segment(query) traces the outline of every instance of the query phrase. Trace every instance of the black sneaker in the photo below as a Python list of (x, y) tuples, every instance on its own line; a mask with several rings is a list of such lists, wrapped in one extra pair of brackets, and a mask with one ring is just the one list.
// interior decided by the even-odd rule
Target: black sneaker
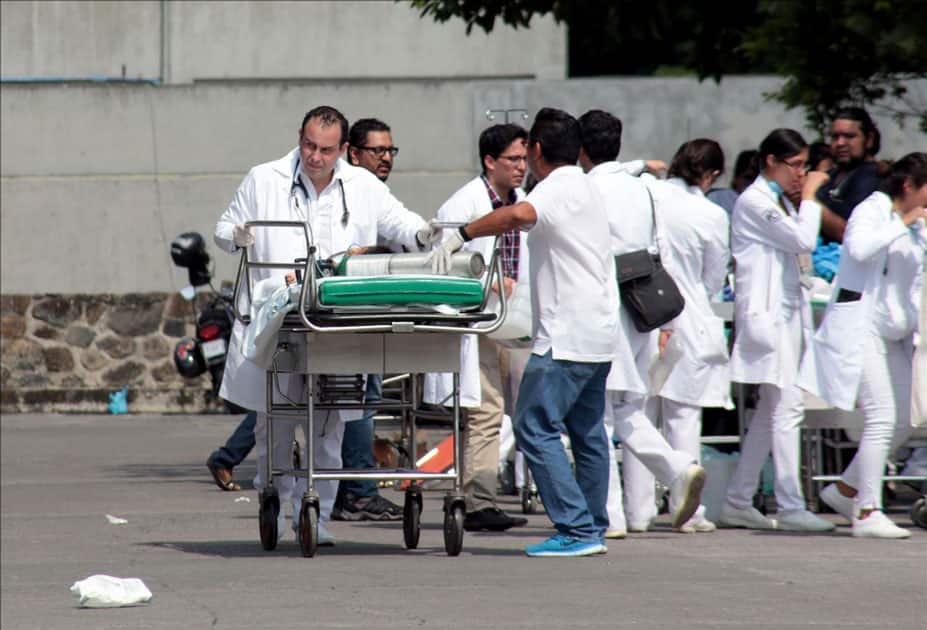
[(486, 530), (486, 531), (501, 532), (513, 527), (520, 527), (528, 523), (527, 519), (520, 517), (513, 517), (507, 514), (497, 507), (492, 507), (467, 513), (464, 520), (464, 530), (472, 532)]
[(377, 494), (369, 497), (358, 497), (352, 493), (347, 492), (340, 496), (332, 510), (331, 516), (332, 520), (347, 521), (362, 521), (366, 520), (381, 521), (397, 521), (403, 519), (403, 508)]

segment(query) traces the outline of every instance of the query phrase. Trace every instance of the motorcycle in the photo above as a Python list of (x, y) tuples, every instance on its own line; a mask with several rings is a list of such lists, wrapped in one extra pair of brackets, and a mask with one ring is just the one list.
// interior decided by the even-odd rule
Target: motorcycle
[[(176, 237), (171, 244), (171, 257), (175, 265), (188, 270), (190, 285), (179, 292), (186, 301), (191, 302), (196, 321), (194, 337), (184, 337), (174, 346), (173, 357), (175, 366), (181, 375), (188, 378), (195, 378), (208, 371), (211, 378), (213, 396), (217, 397), (221, 385), (229, 343), (234, 322), (234, 316), (232, 307), (233, 289), (226, 286), (217, 291), (212, 284), (212, 274), (209, 268), (210, 258), (206, 251), (204, 238), (197, 232), (187, 232)], [(209, 288), (214, 295), (197, 314), (197, 295)], [(234, 414), (245, 413), (244, 409), (227, 401), (223, 401), (227, 411)]]

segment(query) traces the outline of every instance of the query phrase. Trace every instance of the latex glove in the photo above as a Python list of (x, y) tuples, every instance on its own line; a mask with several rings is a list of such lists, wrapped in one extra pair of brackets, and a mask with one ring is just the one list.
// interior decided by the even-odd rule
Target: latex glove
[(428, 248), (440, 242), (443, 236), (443, 228), (436, 226), (436, 219), (432, 219), (423, 227), (417, 232), (416, 237), (418, 241), (423, 248)]
[(451, 266), (451, 256), (463, 247), (464, 241), (458, 231), (454, 231), (451, 236), (438, 247), (431, 252), (426, 262), (431, 262), (432, 272), (437, 275), (446, 275)]
[(236, 246), (240, 248), (247, 248), (254, 244), (254, 237), (252, 229), (243, 224), (239, 224), (234, 226), (233, 235), (233, 239)]

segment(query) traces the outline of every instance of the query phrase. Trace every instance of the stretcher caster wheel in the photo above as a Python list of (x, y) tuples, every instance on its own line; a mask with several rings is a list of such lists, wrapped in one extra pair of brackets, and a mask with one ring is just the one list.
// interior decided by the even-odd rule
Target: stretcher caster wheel
[(407, 549), (416, 549), (418, 545), (420, 536), (420, 519), (422, 508), (422, 494), (411, 489), (405, 493), (405, 497), (403, 511), (403, 526), (404, 544)]
[(913, 505), (910, 514), (913, 523), (918, 526), (927, 529), (927, 498), (919, 498)]
[(534, 514), (536, 507), (536, 502), (532, 490), (526, 486), (524, 486), (521, 491), (521, 500), (522, 512), (525, 514)]
[(259, 523), (260, 537), (262, 548), (267, 551), (272, 551), (276, 548), (278, 539), (278, 525), (277, 521), (280, 510), (279, 496), (276, 488), (269, 488), (259, 493)]
[(300, 549), (304, 557), (313, 557), (318, 547), (319, 537), (318, 529), (319, 521), (318, 505), (304, 499), (301, 503), (299, 525), (298, 529)]
[(464, 529), (464, 506), (460, 503), (454, 503), (446, 508), (444, 519), (444, 540), (446, 552), (450, 556), (458, 556), (462, 550)]

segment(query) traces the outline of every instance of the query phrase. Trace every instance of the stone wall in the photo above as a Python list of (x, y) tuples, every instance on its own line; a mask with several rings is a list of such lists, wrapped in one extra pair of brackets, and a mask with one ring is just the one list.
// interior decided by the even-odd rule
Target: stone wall
[[(193, 333), (194, 307), (175, 293), (144, 293), (120, 295), (3, 295), (0, 299), (0, 364), (2, 412), (105, 412), (110, 399), (109, 394), (127, 385), (129, 411), (143, 413), (201, 413), (222, 410), (222, 404), (212, 396), (209, 373), (191, 380), (178, 375), (172, 360), (173, 347), (180, 338)], [(209, 300), (209, 294), (199, 294), (198, 300)]]

